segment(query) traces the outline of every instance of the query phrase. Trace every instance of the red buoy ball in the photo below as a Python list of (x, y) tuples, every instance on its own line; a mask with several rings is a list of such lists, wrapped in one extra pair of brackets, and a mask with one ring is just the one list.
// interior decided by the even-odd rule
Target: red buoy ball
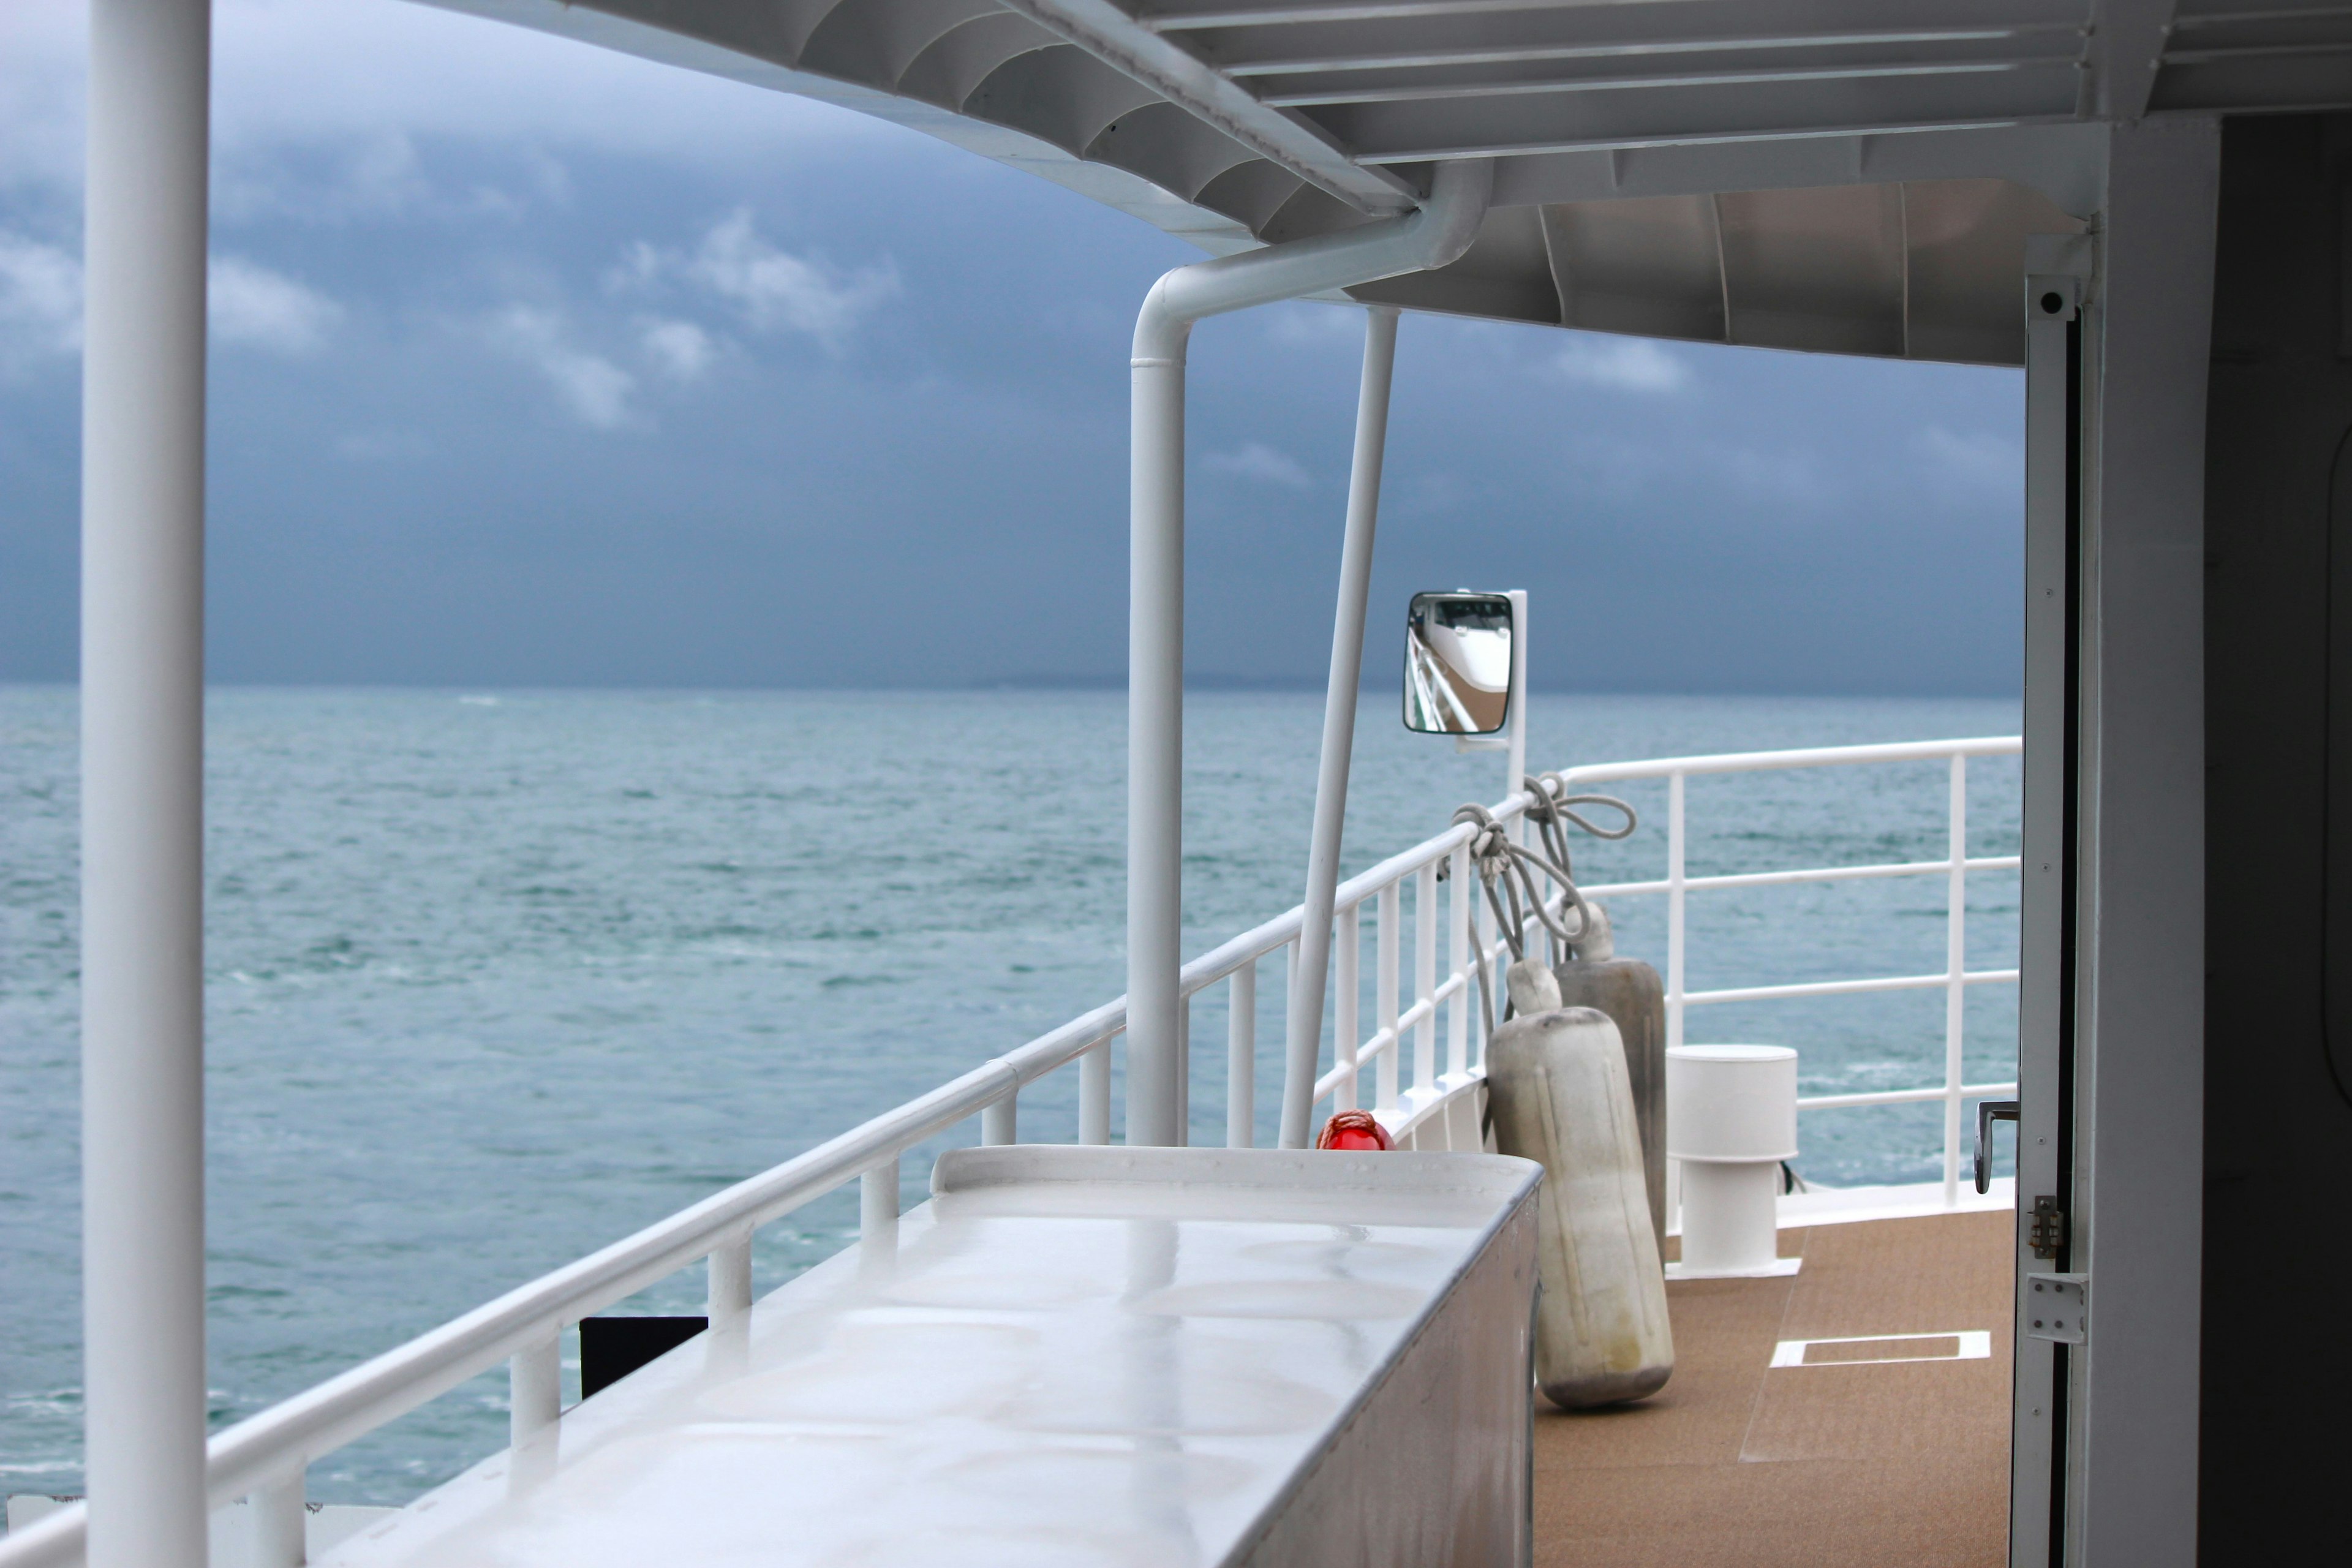
[(1337, 1112), (1325, 1124), (1317, 1141), (1317, 1148), (1323, 1150), (1386, 1152), (1395, 1147), (1387, 1131), (1370, 1112), (1360, 1109)]

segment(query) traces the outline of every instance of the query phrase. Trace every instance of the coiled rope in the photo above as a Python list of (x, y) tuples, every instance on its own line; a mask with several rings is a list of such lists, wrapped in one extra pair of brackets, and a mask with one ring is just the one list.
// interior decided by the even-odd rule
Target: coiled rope
[[(1526, 959), (1527, 921), (1530, 915), (1566, 950), (1584, 936), (1591, 925), (1591, 914), (1573, 879), (1568, 829), (1571, 825), (1598, 838), (1613, 841), (1627, 837), (1638, 827), (1638, 816), (1630, 803), (1604, 795), (1569, 795), (1567, 782), (1558, 772), (1523, 778), (1522, 789), (1534, 798), (1525, 816), (1537, 826), (1543, 854), (1511, 842), (1507, 826), (1482, 805), (1466, 804), (1453, 813), (1453, 822), (1473, 824), (1477, 830), (1465, 848), (1513, 961)], [(1475, 967), (1482, 1015), (1490, 1037), (1496, 1022), (1484, 961)], [(1623, 826), (1612, 830), (1600, 826), (1573, 807), (1601, 805), (1623, 815)], [(1536, 878), (1539, 872), (1561, 889), (1557, 915), (1541, 894)], [(1573, 928), (1566, 921), (1570, 908), (1576, 912)]]

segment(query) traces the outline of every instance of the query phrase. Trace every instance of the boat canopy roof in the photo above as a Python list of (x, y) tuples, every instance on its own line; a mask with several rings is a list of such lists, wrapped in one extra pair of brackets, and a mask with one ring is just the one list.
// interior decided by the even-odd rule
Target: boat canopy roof
[(1058, 182), (1220, 254), (1345, 227), (1416, 205), (1440, 160), (1495, 158), (1495, 202), (1470, 251), (1448, 268), (1348, 290), (1354, 300), (1497, 320), (1822, 352), (2013, 365), (2022, 351), (2021, 271), (2027, 236), (2081, 234), (2101, 205), (2108, 125), (2146, 116), (2352, 105), (2352, 11), (2332, 0), (426, 0), (876, 114)]

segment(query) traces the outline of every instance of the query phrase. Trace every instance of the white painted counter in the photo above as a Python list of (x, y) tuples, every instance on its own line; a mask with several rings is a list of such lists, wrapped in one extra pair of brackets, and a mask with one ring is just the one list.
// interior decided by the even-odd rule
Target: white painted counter
[(1529, 1346), (1538, 1165), (1486, 1155), (1117, 1149), (1034, 1145), (951, 1152), (934, 1173), (934, 1199), (904, 1215), (887, 1255), (853, 1248), (766, 1298), (734, 1334), (701, 1336), (572, 1411), (545, 1436), (485, 1462), (320, 1559), (330, 1568), (759, 1568), (1251, 1564), (1513, 1568), (1528, 1552)]

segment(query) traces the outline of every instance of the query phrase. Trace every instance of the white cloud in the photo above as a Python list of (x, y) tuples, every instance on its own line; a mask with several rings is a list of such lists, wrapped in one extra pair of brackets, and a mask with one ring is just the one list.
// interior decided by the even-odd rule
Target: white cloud
[(639, 320), (639, 343), (646, 356), (668, 378), (683, 383), (694, 382), (705, 373), (716, 356), (719, 344), (698, 325), (683, 320), (646, 317)]
[(561, 315), (550, 310), (516, 304), (492, 318), (489, 330), (490, 341), (539, 371), (573, 416), (593, 427), (610, 430), (626, 423), (630, 416), (629, 397), (635, 385), (635, 376), (603, 356), (572, 345)]
[[(275, 147), (372, 140), (386, 132), (470, 138), (509, 147), (536, 144), (637, 154), (706, 166), (748, 166), (819, 147), (899, 134), (856, 112), (512, 25), (400, 0), (215, 0), (214, 141), (229, 161)], [(0, 186), (22, 178), (69, 186), (80, 177), (87, 19), (85, 6), (58, 0), (18, 0), (0, 5)]]
[(210, 331), (222, 343), (252, 347), (288, 356), (305, 355), (320, 348), (342, 315), (342, 308), (331, 299), (289, 277), (235, 256), (216, 256), (211, 261), (208, 297)]
[(82, 272), (79, 258), (62, 248), (0, 231), (0, 367), (57, 355), (78, 353), (81, 340)]
[(755, 330), (801, 331), (836, 352), (861, 320), (900, 289), (896, 268), (888, 259), (845, 273), (818, 259), (797, 256), (772, 246), (758, 234), (750, 210), (741, 208), (713, 226), (691, 253), (667, 249), (640, 242), (630, 249), (607, 280), (617, 289), (648, 289), (670, 280), (713, 295), (731, 307)]
[(1921, 456), (1952, 481), (1974, 486), (2022, 489), (2023, 458), (2021, 447), (2015, 439), (1984, 432), (1961, 433), (1938, 426), (1927, 427), (1914, 442)]
[(1312, 489), (1313, 479), (1306, 468), (1291, 457), (1265, 444), (1251, 440), (1229, 451), (1212, 453), (1203, 461), (1209, 471), (1297, 489)]
[(1640, 338), (1579, 337), (1573, 337), (1549, 363), (1548, 370), (1555, 378), (1573, 384), (1647, 394), (1668, 394), (1680, 390), (1689, 380), (1689, 369), (1683, 360), (1653, 341)]

